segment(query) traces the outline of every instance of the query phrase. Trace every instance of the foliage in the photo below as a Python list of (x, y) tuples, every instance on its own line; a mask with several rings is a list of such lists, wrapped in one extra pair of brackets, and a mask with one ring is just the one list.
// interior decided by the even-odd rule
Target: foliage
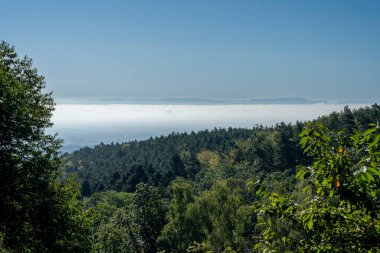
[[(313, 165), (301, 168), (297, 174), (303, 184), (302, 193), (290, 195), (280, 195), (274, 192), (266, 194), (267, 202), (257, 207), (261, 210), (261, 225), (263, 229), (257, 247), (261, 251), (288, 251), (346, 252), (378, 251), (380, 247), (380, 227), (379, 216), (380, 204), (379, 200), (380, 192), (380, 151), (379, 147), (380, 133), (378, 128), (374, 127), (364, 132), (356, 132), (352, 129), (335, 132), (331, 132), (321, 125), (308, 124), (306, 128), (301, 134), (301, 143), (306, 153), (313, 157)], [(302, 239), (293, 234), (298, 230), (303, 234)]]
[[(83, 148), (70, 154), (65, 154), (61, 157), (64, 162), (66, 173), (76, 172), (82, 185), (82, 196), (89, 196), (94, 192), (109, 190), (134, 192), (138, 183), (145, 183), (157, 187), (163, 195), (168, 193), (167, 188), (171, 181), (180, 176), (189, 180), (197, 180), (203, 176), (205, 168), (211, 169), (224, 167), (226, 173), (230, 169), (245, 170), (245, 174), (259, 174), (263, 175), (273, 171), (282, 171), (295, 168), (298, 164), (310, 164), (310, 159), (303, 152), (299, 142), (299, 134), (305, 125), (301, 121), (294, 124), (279, 123), (272, 127), (265, 127), (257, 125), (250, 129), (235, 128), (206, 130), (197, 132), (185, 133), (173, 133), (167, 136), (161, 136), (142, 141), (134, 141), (123, 143), (100, 144), (92, 148)], [(341, 112), (334, 112), (328, 116), (321, 117), (315, 121), (325, 124), (330, 130), (340, 130), (347, 127), (359, 129), (361, 131), (368, 128), (368, 123), (377, 121), (380, 117), (380, 106), (375, 104), (370, 107), (366, 107), (351, 111), (348, 107)], [(208, 189), (212, 186), (205, 182), (202, 190)], [(236, 167), (227, 166), (235, 163)]]
[(54, 136), (45, 133), (45, 129), (52, 126), (50, 119), (55, 106), (50, 93), (43, 93), (45, 86), (44, 79), (32, 65), (32, 60), (26, 57), (22, 59), (18, 58), (14, 48), (1, 41), (0, 46), (0, 164), (0, 234), (2, 234), (2, 247), (19, 252), (86, 252), (89, 247), (89, 219), (82, 213), (81, 204), (77, 198), (79, 194), (76, 189), (76, 185), (71, 178), (64, 182), (58, 179), (60, 174), (58, 152), (61, 141)]
[[(297, 122), (293, 124), (279, 123), (272, 127), (255, 126), (251, 129), (217, 129), (186, 133), (175, 133), (146, 140), (106, 145), (102, 143), (93, 148), (85, 148), (57, 158), (61, 140), (44, 132), (51, 124), (50, 119), (55, 106), (50, 93), (43, 93), (45, 83), (28, 58), (19, 59), (13, 48), (3, 42), (0, 48), (0, 252), (146, 252), (229, 252), (371, 252), (380, 251), (380, 186), (380, 171), (379, 126), (368, 129), (368, 124), (380, 118), (380, 105), (351, 110), (347, 105), (341, 112), (323, 116), (311, 123)], [(64, 165), (64, 175), (59, 168), (62, 160)]]
[(172, 196), (171, 200), (170, 209), (168, 215), (168, 222), (161, 231), (160, 236), (157, 241), (161, 249), (170, 250), (174, 252), (184, 252), (188, 246), (191, 241), (195, 238), (200, 239), (200, 238), (197, 234), (195, 226), (187, 216), (186, 212), (187, 208), (187, 205), (193, 201), (193, 187), (191, 183), (185, 181), (176, 180), (171, 183), (170, 187), (171, 196)]
[[(217, 252), (228, 251), (232, 248), (239, 252), (249, 252), (269, 250), (281, 252), (308, 251), (317, 251), (325, 245), (325, 250), (330, 250), (319, 233), (310, 229), (311, 224), (315, 230), (318, 224), (315, 215), (312, 220), (306, 215), (315, 201), (315, 181), (308, 171), (304, 175), (306, 180), (296, 181), (296, 165), (303, 164), (306, 168), (313, 167), (314, 158), (309, 154), (303, 152), (300, 142), (301, 137), (303, 145), (305, 136), (299, 136), (307, 123), (298, 122), (294, 125), (281, 123), (269, 128), (258, 126), (252, 129), (219, 129), (188, 134), (173, 134), (144, 141), (107, 145), (102, 144), (92, 149), (87, 148), (63, 156), (68, 172), (78, 171), (82, 182), (82, 194), (91, 196), (84, 199), (85, 204), (94, 215), (94, 233), (93, 250), (100, 252), (154, 252), (161, 250), (168, 252), (204, 251)], [(367, 129), (359, 119), (375, 119), (378, 115), (378, 107), (375, 103), (372, 107), (352, 111), (346, 108), (341, 112), (317, 120), (322, 122), (337, 119), (338, 123), (331, 126), (332, 131), (324, 130), (332, 142), (325, 145), (328, 149), (335, 146), (341, 139), (353, 143), (347, 136), (352, 136), (356, 128)], [(311, 210), (323, 210), (324, 204), (334, 211), (341, 210), (338, 195), (330, 196), (318, 197), (320, 203)], [(95, 192), (110, 188), (118, 191), (123, 190), (134, 192), (129, 194), (113, 191)], [(342, 126), (347, 126), (347, 130), (337, 133)], [(341, 235), (349, 231), (344, 226)], [(162, 215), (154, 214), (158, 209)], [(169, 203), (169, 209), (162, 207)], [(356, 157), (361, 157), (363, 153), (358, 153)], [(157, 192), (152, 195), (144, 192)]]
[(146, 184), (139, 184), (132, 200), (131, 209), (133, 220), (137, 227), (137, 235), (141, 240), (140, 251), (146, 252), (148, 253), (152, 252), (156, 252), (156, 241), (163, 227), (166, 222), (165, 218), (166, 214), (166, 207), (164, 203), (157, 190), (153, 187)]
[(97, 252), (136, 252), (138, 249), (138, 240), (135, 236), (137, 229), (132, 219), (129, 208), (132, 202), (133, 194), (123, 192), (107, 191), (93, 194), (91, 197), (84, 199), (84, 202), (87, 212), (91, 213), (93, 221), (92, 226), (93, 241), (92, 242), (92, 251)]
[(92, 247), (94, 252), (139, 252), (140, 248), (141, 240), (137, 236), (138, 229), (131, 219), (131, 217), (128, 211), (122, 208), (116, 210), (108, 221), (108, 222), (101, 224), (97, 229), (94, 234), (94, 242)]
[(171, 210), (168, 223), (164, 228), (159, 240), (162, 244), (164, 249), (176, 252), (184, 252), (191, 245), (193, 241), (203, 241), (208, 249), (217, 252), (221, 252), (231, 246), (239, 250), (243, 250), (251, 247), (249, 240), (247, 240), (253, 232), (255, 216), (253, 213), (253, 209), (249, 207), (250, 196), (247, 195), (244, 181), (238, 180), (225, 180), (221, 181), (217, 181), (210, 190), (202, 192), (199, 196), (192, 197), (191, 189), (191, 185), (187, 183), (174, 183), (171, 187), (173, 195), (171, 206)]
[(92, 148), (84, 148), (69, 154), (65, 154), (60, 158), (64, 161), (65, 167), (65, 171), (70, 174), (76, 172), (81, 182), (84, 196), (88, 196), (98, 191), (111, 190), (133, 192), (136, 190), (136, 185), (140, 183), (146, 183), (164, 190), (172, 180), (179, 176), (193, 181), (200, 169), (200, 165), (196, 155), (206, 150), (212, 151), (218, 154), (224, 153), (234, 146), (236, 140), (249, 138), (252, 130), (244, 129), (218, 129), (201, 131), (197, 133), (173, 133), (165, 137), (161, 136), (143, 141), (134, 141), (125, 143), (101, 144)]
[(101, 225), (108, 222), (114, 214), (118, 209), (125, 208), (131, 203), (133, 195), (132, 193), (119, 192), (113, 191), (106, 191), (104, 192), (100, 192), (96, 193), (89, 197), (83, 200), (85, 208), (88, 212), (92, 214), (93, 221), (92, 225), (95, 230)]
[(128, 193), (111, 191), (96, 193), (84, 200), (87, 209), (93, 216), (93, 238), (92, 247), (93, 251), (98, 252), (156, 252), (157, 246), (156, 241), (165, 223), (166, 209), (165, 203), (155, 188), (146, 184), (139, 184), (135, 193)]
[(212, 251), (207, 249), (207, 245), (204, 243), (198, 243), (194, 241), (193, 243), (194, 245), (189, 246), (186, 251), (186, 252), (193, 253), (199, 252), (202, 253), (212, 253)]

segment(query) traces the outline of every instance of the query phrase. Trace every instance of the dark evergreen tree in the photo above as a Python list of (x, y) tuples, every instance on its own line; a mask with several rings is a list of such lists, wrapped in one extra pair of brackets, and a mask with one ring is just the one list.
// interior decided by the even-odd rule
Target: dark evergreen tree
[(353, 128), (355, 127), (355, 120), (353, 114), (351, 110), (348, 106), (345, 106), (342, 114), (341, 117), (342, 128), (340, 129), (345, 129), (351, 133)]
[(90, 184), (86, 179), (82, 184), (81, 190), (81, 194), (83, 197), (87, 197), (91, 195), (91, 188)]

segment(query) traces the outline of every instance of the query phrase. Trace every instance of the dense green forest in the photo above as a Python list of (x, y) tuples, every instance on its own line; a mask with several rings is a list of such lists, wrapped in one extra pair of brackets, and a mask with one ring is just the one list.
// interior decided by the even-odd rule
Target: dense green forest
[[(367, 201), (364, 197), (368, 192), (357, 192), (358, 196), (348, 191), (341, 196), (336, 192), (326, 199), (315, 192), (314, 186), (307, 186), (306, 182), (316, 183), (301, 166), (318, 166), (325, 157), (311, 151), (322, 147), (338, 154), (340, 147), (346, 149), (342, 155), (355, 157), (355, 164), (365, 157), (351, 138), (360, 138), (380, 116), (380, 105), (375, 105), (351, 111), (347, 106), (340, 112), (334, 112), (310, 122), (298, 122), (294, 124), (279, 123), (272, 127), (255, 126), (251, 129), (217, 129), (201, 131), (197, 133), (173, 133), (169, 136), (152, 138), (148, 140), (106, 145), (101, 144), (93, 148), (86, 148), (61, 156), (67, 173), (75, 173), (82, 186), (82, 194), (87, 209), (101, 214), (102, 220), (98, 220), (94, 226), (95, 237), (94, 242), (98, 251), (115, 252), (155, 252), (162, 249), (166, 252), (204, 251), (221, 252), (292, 251), (331, 251), (352, 252), (378, 249), (379, 225), (377, 220), (379, 171), (375, 165), (372, 173), (366, 174), (374, 191)], [(294, 212), (304, 212), (312, 203), (316, 211), (326, 204), (328, 212), (333, 212), (338, 217), (329, 217), (331, 223), (341, 215), (349, 217), (347, 212), (354, 212), (351, 227), (357, 226), (355, 218), (364, 217), (366, 212), (356, 201), (373, 202), (370, 207), (374, 220), (366, 225), (360, 224), (370, 235), (355, 234), (347, 228), (338, 228), (343, 225), (338, 219), (331, 229), (342, 229), (326, 239), (324, 234), (327, 224), (317, 226), (317, 216), (326, 219), (320, 213), (307, 215), (301, 220), (294, 221)], [(147, 208), (148, 217), (157, 212), (166, 213), (150, 235), (156, 235), (149, 243), (142, 234), (134, 244), (131, 238), (142, 233), (139, 229), (153, 229), (149, 226), (144, 228), (135, 219), (136, 205), (133, 200), (144, 188), (145, 193), (154, 192), (157, 204), (151, 207), (147, 205), (154, 201), (147, 198), (140, 208)], [(336, 166), (350, 166), (343, 174), (359, 168), (340, 160)], [(324, 185), (329, 187), (335, 179), (321, 177)], [(125, 204), (115, 204), (116, 199), (120, 198), (123, 191)], [(309, 143), (315, 137), (330, 143)], [(368, 142), (373, 140), (377, 146), (379, 138), (366, 137)], [(352, 198), (349, 211), (342, 208)], [(318, 197), (319, 202), (313, 203), (311, 196)], [(297, 172), (308, 179), (301, 180)], [(344, 179), (350, 175), (341, 175)], [(146, 224), (155, 224), (152, 220)], [(123, 244), (118, 243), (121, 237)], [(132, 223), (123, 224), (127, 220)]]
[[(234, 128), (206, 130), (195, 133), (173, 133), (168, 136), (155, 137), (144, 141), (135, 141), (123, 143), (100, 144), (92, 148), (83, 148), (70, 154), (60, 156), (64, 162), (65, 171), (69, 174), (75, 172), (82, 185), (82, 195), (87, 196), (99, 191), (109, 190), (133, 192), (138, 183), (147, 183), (158, 188), (164, 193), (171, 181), (178, 177), (193, 181), (198, 181), (206, 178), (211, 159), (213, 167), (227, 166), (224, 177), (232, 176), (233, 172), (232, 165), (246, 166), (247, 172), (245, 176), (263, 174), (276, 171), (294, 170), (297, 165), (311, 163), (310, 158), (302, 151), (299, 135), (306, 126), (302, 121), (294, 124), (279, 123), (272, 127), (255, 126), (251, 129), (238, 129)], [(380, 118), (380, 106), (375, 104), (371, 106), (351, 111), (347, 106), (340, 113), (334, 112), (327, 116), (321, 117), (313, 122), (325, 125), (329, 130), (338, 131), (345, 129), (357, 129), (361, 131), (367, 129), (369, 124)]]
[(271, 127), (256, 126), (251, 129), (217, 129), (188, 133), (173, 133), (168, 136), (124, 143), (100, 144), (93, 148), (84, 148), (69, 154), (59, 154), (60, 139), (44, 132), (51, 124), (50, 119), (55, 106), (50, 93), (44, 93), (45, 82), (28, 58), (20, 59), (13, 48), (3, 41), (0, 45), (0, 108), (1, 127), (0, 132), (0, 252), (226, 252), (380, 252), (380, 127), (377, 122), (380, 118), (380, 108), (378, 104), (354, 110), (347, 107), (311, 122), (279, 123)]

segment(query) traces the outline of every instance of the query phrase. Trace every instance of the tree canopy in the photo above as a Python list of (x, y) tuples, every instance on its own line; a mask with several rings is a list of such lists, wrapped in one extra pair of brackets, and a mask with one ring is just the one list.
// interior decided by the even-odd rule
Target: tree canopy
[(21, 252), (62, 252), (66, 251), (77, 252), (83, 252), (89, 245), (87, 237), (87, 221), (81, 212), (81, 204), (77, 201), (78, 193), (76, 185), (72, 179), (59, 180), (60, 172), (60, 160), (58, 156), (58, 152), (61, 142), (56, 136), (46, 134), (45, 130), (53, 125), (50, 120), (54, 108), (54, 104), (51, 93), (44, 93), (45, 84), (44, 79), (32, 65), (32, 60), (26, 57), (21, 59), (17, 56), (15, 49), (5, 42), (0, 42), (0, 49), (0, 199), (0, 231), (4, 248)]
[(380, 169), (380, 127), (374, 124), (380, 117), (380, 105), (351, 110), (347, 106), (340, 112), (321, 117), (313, 122), (279, 123), (271, 127), (256, 126), (251, 129), (217, 129), (186, 133), (175, 133), (142, 141), (100, 145), (60, 156), (58, 151), (61, 143), (57, 136), (47, 134), (46, 129), (52, 126), (50, 119), (55, 108), (51, 93), (46, 93), (44, 79), (33, 66), (30, 58), (18, 58), (14, 48), (2, 41), (0, 50), (0, 252), (214, 252), (378, 252), (380, 248)]

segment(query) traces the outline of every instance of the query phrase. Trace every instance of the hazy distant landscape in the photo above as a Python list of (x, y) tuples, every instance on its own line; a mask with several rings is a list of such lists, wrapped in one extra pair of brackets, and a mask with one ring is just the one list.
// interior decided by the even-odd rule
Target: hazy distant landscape
[(91, 104), (95, 105), (102, 104), (128, 104), (151, 105), (257, 105), (261, 104), (268, 105), (293, 105), (316, 104), (321, 104), (319, 103), (328, 104), (372, 104), (378, 101), (374, 99), (314, 99), (299, 97), (283, 97), (261, 98), (236, 99), (216, 98), (193, 98), (181, 97), (179, 98), (57, 98), (56, 101), (59, 104)]
[[(172, 132), (188, 132), (208, 129), (233, 127), (238, 128), (251, 128), (256, 125), (271, 126), (279, 122), (292, 123), (298, 121), (308, 121), (335, 111), (340, 112), (346, 104), (337, 104), (326, 101), (323, 103), (305, 99), (286, 98), (288, 99), (261, 99), (251, 100), (250, 104), (241, 103), (249, 100), (234, 100), (229, 105), (227, 100), (195, 99), (175, 99), (107, 100), (102, 100), (104, 103), (94, 104), (97, 100), (83, 100), (71, 101), (71, 103), (57, 104), (52, 120), (54, 123), (53, 132), (58, 132), (60, 138), (65, 139), (61, 152), (70, 152), (85, 146), (93, 146), (100, 143), (123, 142), (134, 140), (142, 140), (158, 136), (167, 135)], [(350, 104), (351, 109), (365, 106), (365, 104)], [(260, 101), (255, 103), (251, 101)]]
[(216, 253), (325, 252), (349, 253), (380, 252), (380, 0), (349, 1), (337, 0), (304, 1), (214, 0), (163, 0), (115, 1), (94, 0), (38, 1), (5, 1), (0, 5), (0, 253)]

